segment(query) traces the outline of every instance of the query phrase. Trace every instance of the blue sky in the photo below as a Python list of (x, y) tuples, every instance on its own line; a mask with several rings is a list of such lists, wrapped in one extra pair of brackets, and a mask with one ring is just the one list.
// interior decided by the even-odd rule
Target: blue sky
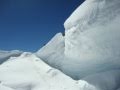
[(17, 49), (25, 51), (32, 51), (32, 52), (36, 51), (49, 41), (57, 32), (64, 32), (63, 22), (64, 24), (64, 22), (69, 16), (84, 0), (0, 0), (0, 49), (3, 50), (12, 50)]

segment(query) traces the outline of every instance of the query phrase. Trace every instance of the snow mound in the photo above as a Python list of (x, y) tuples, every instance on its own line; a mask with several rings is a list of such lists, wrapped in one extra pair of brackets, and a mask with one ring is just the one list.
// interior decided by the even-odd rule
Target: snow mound
[[(90, 56), (91, 57), (95, 54), (99, 55), (102, 53), (103, 53), (101, 49), (104, 48), (108, 48), (107, 50), (110, 48), (114, 48), (114, 46), (109, 46), (112, 44), (119, 44), (117, 41), (119, 38), (120, 29), (119, 31), (120, 25), (119, 27), (120, 21), (120, 1), (118, 0), (87, 0), (76, 10), (73, 13), (66, 21), (64, 25), (66, 30), (65, 43), (65, 54), (74, 58), (78, 58), (83, 56), (84, 57), (81, 53), (83, 54), (84, 53)], [(96, 51), (96, 49), (99, 49), (100, 47), (100, 50), (97, 50), (98, 52), (94, 52)], [(101, 43), (106, 43), (103, 45), (101, 45)], [(91, 53), (92, 55), (88, 54)], [(104, 51), (106, 52), (105, 49)], [(74, 56), (73, 54), (74, 51)], [(106, 44), (107, 42), (107, 46)], [(94, 51), (93, 50), (94, 48)]]
[(0, 85), (0, 90), (14, 90), (11, 88), (7, 87), (3, 85)]
[[(79, 90), (79, 85), (75, 83), (77, 82), (73, 80), (69, 77), (65, 75), (61, 72), (56, 69), (53, 68), (46, 64), (41, 60), (34, 55), (30, 53), (23, 53), (20, 57), (16, 58), (13, 59), (15, 60), (10, 60), (6, 62), (1, 65), (0, 66), (0, 90), (42, 90), (40, 89), (45, 90)], [(63, 81), (64, 79), (64, 83)]]
[[(66, 65), (70, 63), (72, 65), (68, 67), (66, 66), (63, 67), (65, 68), (67, 73), (71, 75), (69, 76), (75, 76), (79, 78), (83, 77), (87, 75), (103, 71), (111, 70), (120, 68), (120, 23), (120, 0), (87, 0), (73, 12), (73, 13), (66, 21), (64, 25), (65, 25), (65, 50), (65, 55), (69, 60), (70, 58), (69, 62), (66, 62)], [(73, 75), (70, 73), (74, 73)]]
[[(120, 70), (110, 70), (112, 71), (108, 71), (95, 74), (88, 76), (82, 79), (83, 80), (92, 85), (96, 87), (97, 89), (98, 90), (118, 90), (118, 89), (120, 85)], [(85, 90), (89, 90), (89, 88), (87, 89), (83, 89)]]
[(40, 89), (45, 90), (119, 90), (118, 88), (120, 85), (120, 70), (109, 71), (95, 74), (86, 77), (80, 80), (74, 80), (66, 75), (64, 74), (60, 71), (51, 67), (45, 63), (39, 58), (34, 55), (35, 54), (25, 52), (20, 56), (16, 58), (13, 59), (15, 60), (9, 60), (1, 65), (0, 66), (0, 90), (42, 90)]
[(22, 53), (23, 52), (18, 50), (6, 51), (0, 50), (0, 64), (1, 64), (7, 60), (11, 57), (16, 57), (21, 55)]
[(34, 54), (26, 52), (18, 57), (14, 58), (7, 59), (10, 57), (15, 55), (6, 52), (0, 52), (0, 61), (8, 60), (0, 65), (0, 90), (120, 90), (120, 0), (87, 0), (74, 11), (72, 15), (68, 18), (64, 24), (65, 28), (65, 36), (59, 33), (46, 45)]
[[(83, 4), (79, 6), (65, 22), (64, 24), (65, 28), (65, 35), (63, 41), (61, 42), (60, 38), (62, 39), (60, 36), (57, 41), (53, 39), (52, 42), (56, 42), (56, 43), (58, 44), (54, 44), (50, 43), (40, 50), (41, 54), (43, 50), (45, 54), (41, 55), (39, 52), (38, 55), (40, 57), (46, 60), (45, 56), (46, 58), (47, 56), (47, 61), (46, 62), (52, 66), (58, 67), (61, 71), (75, 79), (79, 79), (91, 74), (110, 70), (119, 69), (120, 67), (120, 0), (86, 0)], [(54, 48), (55, 52), (54, 51), (54, 55), (49, 48)], [(44, 55), (44, 58), (41, 57)], [(65, 45), (61, 45), (64, 43)], [(50, 57), (48, 57), (49, 54)], [(58, 57), (63, 57), (61, 58)]]
[(65, 45), (64, 40), (64, 35), (63, 37), (62, 33), (59, 33), (55, 35), (50, 41), (50, 43), (49, 41), (47, 45), (46, 45), (37, 52), (36, 55), (42, 59), (43, 61), (56, 68), (61, 69), (58, 67), (61, 67), (61, 64), (64, 58), (64, 49)]

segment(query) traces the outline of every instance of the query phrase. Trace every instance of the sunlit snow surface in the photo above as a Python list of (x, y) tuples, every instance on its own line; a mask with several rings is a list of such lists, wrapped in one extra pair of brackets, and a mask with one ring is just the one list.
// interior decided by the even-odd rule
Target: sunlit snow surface
[[(62, 65), (58, 68), (68, 75), (74, 78), (75, 79), (79, 79), (84, 77), (88, 75), (96, 73), (120, 68), (120, 0), (86, 0), (83, 4), (76, 9), (73, 13), (66, 21), (64, 24), (65, 28), (65, 31), (64, 42), (62, 42), (58, 45), (57, 43), (58, 47), (54, 47), (56, 45), (55, 43), (51, 43), (51, 44), (54, 48), (58, 54), (60, 50), (65, 54), (61, 56), (65, 58), (63, 59), (59, 59), (60, 55), (54, 55), (54, 57), (58, 57), (58, 59), (54, 61), (56, 61), (57, 64), (57, 62)], [(51, 51), (46, 51), (49, 49), (45, 49), (43, 48), (38, 51), (38, 56), (44, 59), (45, 58), (41, 55), (43, 51), (47, 53), (47, 57), (49, 55), (52, 60), (50, 58), (50, 61), (54, 60)], [(64, 45), (66, 46), (61, 49), (57, 50), (60, 44), (66, 44)], [(44, 47), (49, 48), (48, 44)], [(53, 62), (53, 66), (55, 66), (54, 62)], [(54, 37), (54, 41), (55, 39), (57, 37)], [(48, 64), (49, 62), (49, 57), (48, 59)], [(57, 42), (59, 42), (58, 39)]]
[(79, 90), (79, 83), (76, 83), (78, 82), (71, 79), (71, 78), (65, 75), (61, 72), (56, 69), (55, 69), (51, 67), (46, 64), (41, 60), (34, 55), (30, 53), (23, 53), (21, 56), (8, 61), (0, 66), (0, 90)]
[(16, 57), (21, 55), (22, 53), (22, 51), (16, 50), (10, 51), (6, 51), (0, 50), (0, 64), (4, 63), (5, 61), (11, 57)]
[(120, 84), (119, 79), (120, 81), (120, 71), (118, 70), (110, 71), (102, 73), (100, 73), (89, 76), (77, 81), (67, 76), (58, 70), (53, 68), (46, 64), (44, 62), (34, 55), (30, 53), (24, 53), (19, 57), (13, 58), (0, 66), (0, 90), (116, 90)]
[(1, 59), (3, 64), (0, 65), (0, 90), (120, 90), (120, 0), (87, 0), (74, 11), (72, 15), (68, 18), (64, 24), (65, 28), (65, 36), (59, 33), (46, 45), (37, 52), (33, 54), (31, 53), (24, 53), (18, 57), (14, 57), (7, 59), (13, 55), (4, 55), (3, 51), (0, 54), (0, 61)]

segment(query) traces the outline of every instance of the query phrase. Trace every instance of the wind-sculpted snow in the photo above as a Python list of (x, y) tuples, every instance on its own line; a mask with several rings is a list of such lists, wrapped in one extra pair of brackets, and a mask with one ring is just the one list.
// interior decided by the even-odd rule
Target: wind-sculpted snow
[[(64, 42), (59, 42), (61, 41), (59, 40), (56, 41), (61, 43), (57, 44), (53, 44), (44, 46), (48, 48), (55, 47), (56, 52), (57, 53), (61, 52), (61, 49), (63, 54), (59, 55), (55, 54), (53, 54), (49, 51), (45, 49), (44, 48), (44, 53), (47, 52), (45, 53), (51, 57), (47, 58), (48, 64), (52, 65), (52, 66), (56, 67), (56, 65), (60, 64), (60, 67), (57, 68), (61, 70), (61, 71), (75, 79), (79, 79), (88, 75), (96, 73), (110, 70), (119, 69), (120, 67), (120, 0), (86, 0), (83, 4), (78, 7), (66, 21), (64, 24), (66, 30), (65, 31)], [(40, 53), (43, 53), (41, 52), (40, 52), (38, 56), (42, 58), (44, 61), (44, 57)], [(65, 48), (63, 46), (58, 50), (57, 48), (64, 43)], [(52, 57), (59, 57), (57, 58), (59, 59), (54, 58), (50, 59)], [(65, 57), (61, 59), (60, 59), (58, 58), (60, 57)], [(64, 52), (63, 49), (63, 47), (64, 48)], [(50, 61), (51, 63), (48, 62)], [(58, 62), (53, 62), (56, 61)]]
[[(66, 21), (64, 25), (65, 25), (66, 32), (65, 35), (65, 55), (69, 57), (77, 59), (80, 58), (89, 58), (87, 57), (94, 59), (92, 58), (100, 56), (105, 57), (109, 57), (106, 53), (111, 54), (115, 52), (119, 53), (117, 52), (120, 50), (114, 50), (118, 47), (120, 38), (119, 36), (120, 32), (119, 28), (120, 28), (119, 23), (120, 25), (120, 0), (87, 0), (76, 10), (73, 13)], [(101, 55), (102, 54), (104, 55)], [(105, 55), (107, 56), (104, 56)]]
[(1, 65), (0, 66), (0, 90), (116, 90), (119, 88), (120, 84), (120, 70), (116, 70), (104, 72), (92, 75), (76, 81), (64, 74), (60, 71), (51, 67), (45, 63), (40, 59), (33, 54), (29, 53), (23, 53), (20, 57), (12, 58), (6, 62)]
[(22, 53), (22, 51), (15, 50), (11, 51), (4, 51), (0, 50), (0, 64), (1, 64), (6, 61), (11, 57), (16, 57), (21, 55)]
[[(120, 23), (120, 0), (87, 0), (79, 7), (73, 13), (66, 21), (64, 25), (65, 25), (66, 30), (65, 37), (65, 55), (66, 57), (72, 59), (69, 61), (72, 61), (72, 67), (67, 68), (67, 66), (64, 66), (68, 74), (73, 73), (77, 77), (83, 77), (89, 74), (90, 74), (103, 71), (120, 68)], [(74, 68), (76, 71), (74, 71), (71, 69), (69, 68)], [(79, 69), (80, 70), (76, 70), (78, 67)], [(66, 64), (67, 65), (69, 62), (66, 63)], [(69, 73), (68, 71), (69, 69)]]
[(37, 52), (36, 55), (46, 62), (47, 63), (52, 66), (56, 68), (60, 69), (62, 62), (64, 58), (64, 49), (65, 45), (64, 40), (64, 35), (63, 37), (62, 33), (59, 33), (55, 35), (52, 39), (51, 41), (50, 39), (50, 43), (49, 41), (47, 45), (46, 45)]
[[(120, 70), (113, 70), (109, 71), (103, 72), (88, 76), (82, 79), (84, 80), (88, 83), (96, 87), (97, 89), (98, 90), (118, 90), (118, 89), (120, 85)], [(84, 90), (88, 90), (90, 89), (86, 89)]]
[[(81, 5), (80, 5), (66, 21), (64, 24), (65, 28), (65, 36), (59, 33), (46, 45), (37, 52), (33, 54), (29, 53), (23, 53), (21, 56), (8, 59), (10, 57), (15, 55), (13, 54), (8, 54), (0, 53), (0, 60), (6, 60), (8, 61), (0, 65), (0, 90), (120, 90), (120, 0), (87, 0)], [(1, 57), (4, 58), (6, 59), (1, 59)]]
[(51, 67), (46, 64), (41, 60), (34, 55), (30, 53), (23, 53), (20, 57), (16, 58), (13, 59), (8, 61), (1, 65), (0, 66), (0, 90), (79, 90), (79, 84), (76, 83), (78, 82), (71, 79), (71, 78), (65, 75), (61, 72), (56, 69), (55, 69)]

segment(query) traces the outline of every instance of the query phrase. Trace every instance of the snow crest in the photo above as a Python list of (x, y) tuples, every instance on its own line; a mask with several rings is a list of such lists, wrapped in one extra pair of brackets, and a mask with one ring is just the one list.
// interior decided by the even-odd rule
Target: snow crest
[[(120, 68), (120, 41), (120, 0), (86, 0), (83, 4), (78, 7), (65, 22), (64, 24), (65, 28), (65, 35), (63, 40), (61, 36), (59, 39), (55, 36), (50, 42), (56, 42), (53, 44), (54, 43), (49, 43), (43, 48), (37, 52), (37, 55), (49, 64), (54, 67), (56, 67), (66, 74), (70, 76), (75, 79), (80, 79), (88, 75), (105, 71), (112, 70), (116, 69), (115, 70)], [(51, 50), (47, 49), (49, 48), (54, 48)], [(61, 40), (61, 38), (62, 39), (62, 43)], [(43, 53), (44, 50), (44, 55)]]
[[(47, 44), (37, 52), (33, 54), (26, 52), (21, 55), (21, 53), (17, 52), (19, 57), (15, 57), (9, 58), (12, 56), (16, 56), (16, 52), (11, 54), (11, 52), (0, 52), (0, 64), (2, 60), (2, 64), (0, 66), (0, 90), (120, 90), (120, 0), (86, 0), (83, 4), (79, 6), (65, 22), (64, 24), (65, 30), (65, 36), (59, 33)], [(3, 63), (4, 59), (8, 61)]]

